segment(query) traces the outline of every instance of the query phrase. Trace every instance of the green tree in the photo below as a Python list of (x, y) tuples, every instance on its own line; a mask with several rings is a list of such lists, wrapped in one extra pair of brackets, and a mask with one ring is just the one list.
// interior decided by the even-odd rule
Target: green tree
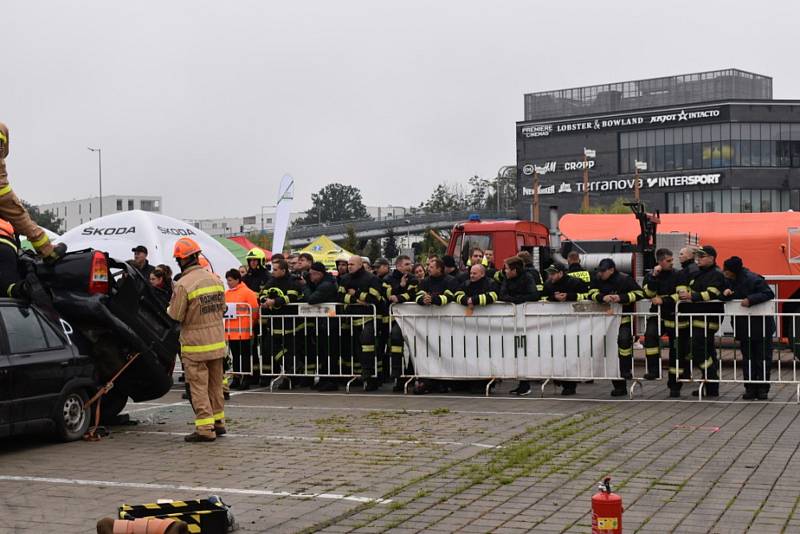
[(386, 240), (384, 244), (384, 256), (388, 259), (393, 259), (399, 255), (399, 250), (398, 250), (396, 237), (393, 229), (389, 227), (387, 234)]
[(356, 234), (353, 226), (348, 226), (346, 231), (346, 235), (345, 239), (338, 242), (339, 246), (340, 246), (345, 250), (352, 253), (356, 254), (360, 254), (360, 248), (358, 245), (358, 238)]
[(436, 239), (432, 236), (431, 229), (427, 228), (424, 233), (420, 248), (420, 254), (428, 256), (435, 254), (442, 255), (445, 251), (445, 247)]
[(311, 194), (312, 208), (307, 211), (305, 217), (297, 220), (295, 224), (312, 224), (363, 219), (370, 218), (363, 203), (361, 191), (357, 187), (336, 183), (325, 185), (319, 192)]
[(429, 199), (419, 205), (419, 210), (425, 213), (437, 213), (457, 211), (462, 211), (466, 209), (468, 205), (467, 193), (461, 185), (444, 182), (436, 186)]
[(630, 208), (624, 205), (626, 202), (630, 202), (630, 200), (623, 197), (617, 197), (610, 205), (598, 205), (592, 206), (587, 210), (580, 209), (580, 213), (587, 214), (627, 214), (631, 213)]
[(63, 219), (56, 217), (50, 210), (40, 211), (39, 208), (28, 203), (23, 200), (22, 203), (25, 208), (34, 222), (41, 227), (60, 234), (63, 221)]
[(379, 241), (374, 238), (369, 240), (365, 248), (364, 247), (363, 255), (369, 257), (372, 264), (379, 256), (380, 258), (381, 249)]

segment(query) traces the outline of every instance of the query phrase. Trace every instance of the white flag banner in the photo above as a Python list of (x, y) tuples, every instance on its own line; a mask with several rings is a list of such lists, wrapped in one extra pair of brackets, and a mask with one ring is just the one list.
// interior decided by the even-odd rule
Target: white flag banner
[(293, 178), (289, 175), (284, 175), (279, 186), (275, 217), (272, 250), (273, 254), (282, 252), (290, 220), (291, 207), (294, 193), (294, 183)]
[(600, 306), (587, 303), (531, 303), (520, 305), (498, 303), (490, 306), (474, 308), (471, 316), (464, 306), (455, 304), (439, 307), (410, 304), (392, 306), (392, 313), (403, 334), (408, 354), (417, 376), (436, 378), (562, 378), (586, 379), (618, 377), (617, 338), (620, 319), (620, 306)]

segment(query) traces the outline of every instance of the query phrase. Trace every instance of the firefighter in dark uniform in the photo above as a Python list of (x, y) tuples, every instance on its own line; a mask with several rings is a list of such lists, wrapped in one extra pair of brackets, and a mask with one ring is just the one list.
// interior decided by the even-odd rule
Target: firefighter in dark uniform
[[(316, 364), (322, 374), (338, 374), (338, 355), (334, 346), (334, 340), (338, 340), (338, 336), (331, 336), (332, 332), (338, 334), (338, 322), (335, 317), (315, 317), (312, 322), (307, 320), (307, 325), (311, 322), (311, 328), (307, 328), (306, 340), (317, 350), (309, 353), (316, 356)], [(336, 279), (327, 270), (324, 264), (320, 262), (313, 262), (308, 273), (308, 282), (304, 288), (304, 301), (311, 305), (316, 305), (336, 302), (338, 297), (338, 289)], [(313, 388), (322, 391), (335, 391), (337, 387), (336, 382), (329, 378), (322, 378)], [(312, 336), (307, 332), (313, 332)]]
[(375, 260), (373, 267), (374, 271), (373, 273), (379, 280), (381, 285), (382, 297), (384, 300), (383, 307), (386, 311), (379, 317), (378, 326), (378, 330), (376, 338), (376, 356), (381, 362), (382, 375), (380, 377), (384, 382), (388, 380), (390, 371), (390, 351), (389, 347), (390, 321), (388, 310), (389, 303), (387, 299), (387, 286), (386, 279), (390, 274), (390, 263), (386, 258), (380, 257)]
[(591, 274), (581, 265), (580, 258), (580, 254), (576, 251), (570, 251), (567, 256), (567, 261), (568, 265), (567, 270), (567, 275), (578, 278), (588, 285), (591, 284)]
[[(500, 301), (516, 304), (522, 304), (526, 302), (534, 302), (539, 300), (539, 293), (532, 277), (526, 272), (523, 260), (517, 256), (506, 259), (502, 270), (501, 283), (498, 295)], [(528, 381), (521, 380), (516, 388), (510, 391), (511, 394), (526, 395), (530, 393), (530, 385)]]
[(458, 289), (458, 282), (453, 276), (445, 274), (443, 261), (438, 258), (432, 258), (428, 263), (428, 275), (424, 280), (420, 282), (415, 300), (418, 304), (427, 305), (443, 306), (453, 301), (455, 293)]
[[(670, 386), (670, 397), (680, 397), (681, 383), (678, 379), (690, 379), (690, 370), (689, 361), (691, 360), (690, 317), (676, 317), (676, 365), (670, 364), (671, 370), (675, 377)], [(690, 280), (698, 273), (699, 269), (695, 261), (695, 253), (698, 247), (688, 246), (680, 249), (678, 257), (681, 267), (677, 273), (676, 284), (676, 295), (674, 300), (679, 301), (678, 294), (685, 291), (689, 291)]]
[[(589, 286), (580, 278), (569, 275), (566, 267), (560, 264), (552, 264), (545, 271), (548, 277), (547, 281), (544, 285), (544, 290), (541, 295), (541, 300), (555, 302), (573, 302), (581, 300), (585, 300), (589, 298)], [(575, 395), (578, 382), (566, 380), (560, 380), (555, 382), (562, 387), (561, 394), (565, 396)], [(526, 382), (527, 392), (530, 389)], [(523, 387), (522, 382), (519, 387)]]
[[(420, 282), (415, 301), (421, 305), (443, 306), (454, 301), (455, 295), (459, 288), (457, 279), (451, 275), (445, 273), (445, 266), (442, 260), (434, 257), (428, 260), (428, 276)], [(415, 382), (413, 394), (425, 394), (432, 391), (447, 392), (448, 388), (447, 384), (441, 381), (426, 379), (420, 379)]]
[(477, 306), (486, 306), (495, 302), (498, 300), (497, 286), (487, 275), (486, 267), (481, 264), (475, 264), (470, 267), (469, 274), (469, 280), (461, 286), (454, 296), (454, 300), (459, 304), (473, 308)]
[[(384, 278), (385, 297), (389, 305), (414, 302), (419, 283), (412, 273), (413, 264), (409, 256), (401, 255), (395, 259), (395, 269)], [(404, 348), (404, 342), (401, 329), (395, 321), (390, 325), (389, 376), (394, 379), (393, 392), (403, 391), (403, 384), (400, 378), (403, 374)]]
[(245, 257), (247, 266), (247, 271), (242, 280), (248, 288), (257, 293), (270, 281), (270, 274), (267, 268), (267, 260), (265, 252), (258, 248), (251, 248)]
[(632, 378), (633, 364), (633, 321), (630, 313), (635, 312), (635, 302), (644, 297), (642, 289), (632, 277), (617, 271), (614, 261), (610, 258), (604, 258), (597, 267), (597, 274), (590, 290), (590, 299), (596, 302), (601, 302), (610, 304), (615, 303), (621, 304), (623, 314), (621, 318), (617, 339), (619, 363), (620, 380), (612, 380), (613, 388), (611, 396), (623, 396), (627, 394), (626, 381)]
[(657, 265), (645, 277), (643, 287), (644, 295), (651, 300), (650, 312), (657, 315), (648, 317), (646, 325), (644, 346), (647, 364), (647, 373), (643, 376), (647, 380), (654, 380), (660, 378), (661, 362), (660, 338), (667, 335), (669, 342), (669, 371), (668, 386), (672, 392), (678, 384), (676, 371), (679, 366), (676, 358), (675, 341), (675, 307), (677, 300), (678, 273), (673, 269), (673, 252), (668, 249), (657, 249), (656, 254)]
[[(518, 253), (518, 257), (522, 258), (525, 268), (525, 272), (529, 274), (533, 280), (536, 288), (539, 293), (542, 294), (544, 290), (544, 284), (541, 273), (536, 268), (533, 262), (533, 258), (530, 252), (523, 250)], [(589, 282), (586, 283), (588, 287)]]
[(351, 319), (354, 345), (352, 369), (349, 361), (341, 361), (343, 374), (349, 372), (356, 374), (360, 371), (365, 390), (374, 391), (380, 387), (382, 370), (380, 360), (376, 358), (376, 322), (372, 316), (375, 312), (378, 322), (387, 312), (386, 302), (382, 296), (382, 286), (379, 278), (365, 270), (362, 257), (353, 255), (348, 261), (348, 273), (339, 282), (339, 301), (345, 305), (344, 314), (364, 316)]
[[(295, 370), (295, 360), (297, 345), (296, 338), (299, 321), (287, 316), (297, 315), (297, 307), (289, 305), (298, 302), (302, 296), (302, 290), (299, 284), (289, 273), (289, 266), (287, 260), (282, 259), (272, 262), (273, 272), (270, 280), (262, 289), (259, 295), (261, 305), (262, 323), (262, 359), (271, 358), (273, 370), (262, 368), (261, 374), (293, 374)], [(289, 389), (289, 381), (284, 380), (279, 387), (283, 389)]]
[[(740, 344), (743, 359), (742, 366), (745, 381), (769, 381), (773, 355), (772, 339), (775, 333), (775, 322), (772, 316), (757, 315), (747, 316), (740, 315), (733, 318), (735, 338)], [(775, 295), (762, 276), (755, 273), (744, 267), (741, 257), (734, 256), (724, 261), (723, 272), (728, 286), (723, 291), (723, 300), (741, 300), (741, 306), (747, 308), (774, 299)], [(768, 400), (769, 383), (745, 383), (744, 400)]]
[[(715, 314), (723, 313), (723, 304), (711, 302), (720, 298), (725, 287), (725, 281), (722, 272), (716, 265), (716, 251), (713, 246), (707, 245), (698, 249), (695, 254), (698, 270), (689, 281), (689, 289), (682, 288), (678, 290), (680, 302), (678, 309), (679, 313), (699, 314), (690, 316), (691, 359), (694, 367), (700, 369), (707, 384), (705, 391), (708, 396), (716, 398), (719, 394), (719, 366), (715, 346), (715, 335), (719, 328), (720, 316)], [(698, 396), (700, 390), (695, 390), (691, 395)]]

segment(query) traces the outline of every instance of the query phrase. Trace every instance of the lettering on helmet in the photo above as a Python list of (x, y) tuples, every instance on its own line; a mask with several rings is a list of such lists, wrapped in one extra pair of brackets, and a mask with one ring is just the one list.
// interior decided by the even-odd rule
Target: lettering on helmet
[(123, 235), (131, 233), (136, 233), (136, 230), (135, 226), (129, 227), (121, 227), (99, 228), (89, 226), (82, 230), (81, 235), (88, 236), (104, 236)]

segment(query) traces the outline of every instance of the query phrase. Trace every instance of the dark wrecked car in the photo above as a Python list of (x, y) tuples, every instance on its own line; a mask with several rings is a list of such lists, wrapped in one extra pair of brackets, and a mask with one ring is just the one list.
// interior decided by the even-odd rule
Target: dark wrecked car
[(109, 258), (106, 253), (90, 249), (69, 253), (55, 264), (47, 264), (28, 256), (22, 256), (23, 270), (28, 272), (25, 277), (30, 283), (33, 303), (56, 324), (62, 319), (74, 330), (70, 336), (81, 354), (89, 355), (94, 367), (94, 379), (98, 387), (106, 383), (126, 362), (131, 355), (139, 354), (135, 361), (116, 379), (114, 387), (104, 396), (101, 404), (103, 422), (110, 422), (125, 406), (129, 397), (137, 402), (161, 398), (173, 385), (172, 374), (179, 349), (179, 325), (167, 315), (163, 304), (148, 281), (132, 265)]

